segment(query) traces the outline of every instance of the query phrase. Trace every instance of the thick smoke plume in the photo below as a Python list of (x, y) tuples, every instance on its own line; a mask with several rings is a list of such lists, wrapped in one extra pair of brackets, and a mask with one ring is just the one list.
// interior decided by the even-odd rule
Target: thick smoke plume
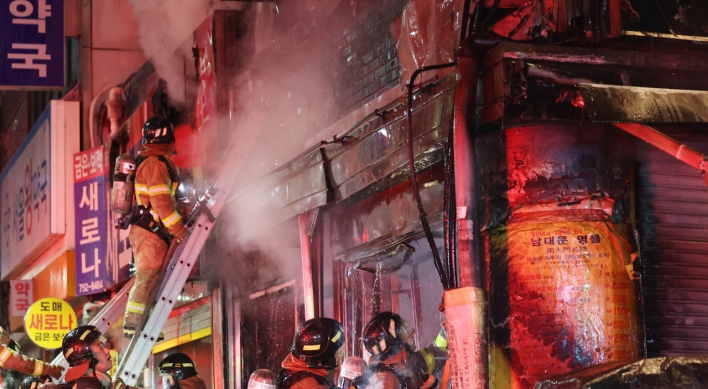
[(160, 78), (166, 81), (168, 94), (172, 103), (181, 104), (190, 104), (186, 99), (186, 93), (187, 86), (185, 74), (185, 63), (190, 63), (192, 55), (190, 46), (182, 45), (211, 12), (211, 0), (130, 0), (139, 29), (140, 43), (146, 55), (154, 65)]
[[(335, 40), (334, 31), (351, 22), (349, 1), (309, 0), (300, 2), (277, 3), (252, 3), (244, 12), (251, 23), (249, 34), (240, 45), (249, 56), (240, 62), (248, 64), (248, 70), (239, 69), (237, 79), (242, 80), (232, 89), (234, 106), (231, 118), (220, 121), (220, 133), (214, 138), (224, 142), (234, 134), (239, 138), (238, 147), (243, 160), (232, 170), (238, 177), (234, 192), (240, 193), (240, 198), (227, 204), (218, 223), (219, 246), (231, 262), (239, 264), (237, 272), (227, 275), (228, 269), (220, 268), (218, 272), (221, 279), (229, 279), (241, 288), (278, 280), (283, 281), (300, 280), (300, 247), (297, 221), (292, 220), (277, 227), (267, 225), (266, 216), (273, 211), (270, 191), (273, 187), (260, 186), (262, 178), (313, 146), (311, 136), (321, 130), (321, 119), (334, 110), (333, 64), (327, 55), (328, 46)], [(348, 12), (335, 12), (338, 6)]]

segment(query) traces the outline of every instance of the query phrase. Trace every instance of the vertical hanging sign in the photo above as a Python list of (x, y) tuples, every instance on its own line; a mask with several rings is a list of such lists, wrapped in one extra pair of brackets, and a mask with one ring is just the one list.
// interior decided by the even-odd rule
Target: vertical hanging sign
[(5, 0), (0, 6), (0, 89), (62, 89), (64, 85), (64, 0)]
[(102, 292), (112, 283), (107, 279), (106, 262), (107, 234), (105, 183), (106, 179), (106, 171), (103, 159), (103, 148), (100, 146), (74, 155), (74, 183), (76, 270), (76, 295), (80, 296)]

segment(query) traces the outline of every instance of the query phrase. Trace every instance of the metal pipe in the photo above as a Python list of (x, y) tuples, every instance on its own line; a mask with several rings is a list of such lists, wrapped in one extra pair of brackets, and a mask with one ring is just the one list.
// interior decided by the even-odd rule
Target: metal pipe
[[(213, 389), (226, 389), (227, 380), (225, 374), (225, 366), (228, 366), (228, 356), (223, 352), (228, 349), (228, 343), (224, 335), (225, 331), (229, 331), (224, 315), (224, 286), (213, 289), (211, 298), (212, 302), (212, 320), (211, 324), (212, 330), (212, 343), (220, 346), (213, 349), (212, 359)], [(150, 358), (151, 361), (155, 359)]]
[(467, 34), (470, 15), (469, 10), (471, 2), (471, 0), (465, 0), (464, 2), (462, 14), (461, 33), (460, 38), (460, 42), (464, 41), (464, 38), (465, 40)]
[(411, 267), (411, 299), (415, 324), (417, 331), (414, 333), (415, 337), (416, 346), (419, 347), (421, 346), (420, 332), (423, 327), (422, 309), (422, 305), (420, 293), (420, 281), (418, 265), (413, 263)]
[(433, 256), (433, 261), (444, 289), (449, 289), (450, 285), (443, 268), (442, 262), (427, 219), (427, 215), (424, 210), (417, 182), (417, 177), (414, 160), (413, 147), (413, 123), (412, 119), (413, 107), (413, 89), (415, 85), (415, 80), (420, 73), (427, 71), (445, 68), (455, 66), (455, 62), (450, 63), (441, 64), (422, 67), (414, 71), (407, 86), (408, 90), (408, 107), (407, 111), (408, 119), (408, 142), (407, 142), (409, 158), (409, 166), (411, 178), (411, 184), (415, 197), (419, 212), (419, 217)]
[(310, 252), (313, 269), (313, 291), (314, 311), (315, 317), (320, 317), (324, 316), (324, 278), (323, 237), (323, 222), (322, 217), (316, 217), (310, 238)]
[(303, 296), (305, 312), (305, 320), (313, 319), (315, 316), (315, 308), (312, 259), (311, 254), (311, 240), (308, 231), (308, 214), (301, 214), (298, 216), (299, 222), (299, 229), (301, 248), (302, 274), (303, 276)]
[(680, 161), (704, 173), (704, 181), (708, 186), (708, 176), (705, 175), (707, 156), (685, 145), (647, 125), (636, 123), (613, 123), (614, 126), (634, 136), (671, 155)]
[(481, 54), (474, 42), (464, 45), (460, 48), (458, 63), (458, 75), (455, 92), (453, 138), (454, 177), (457, 224), (457, 266), (459, 273), (459, 286), (464, 287), (470, 286), (482, 288), (482, 281), (479, 257), (479, 239), (475, 221), (477, 208), (475, 192), (476, 180), (476, 166), (473, 134), (475, 121), (477, 81)]

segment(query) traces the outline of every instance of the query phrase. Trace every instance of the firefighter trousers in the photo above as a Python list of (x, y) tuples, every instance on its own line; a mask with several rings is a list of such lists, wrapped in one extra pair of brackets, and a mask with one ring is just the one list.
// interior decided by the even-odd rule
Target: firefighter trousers
[(124, 327), (136, 328), (145, 312), (147, 301), (156, 285), (158, 275), (168, 249), (166, 242), (161, 239), (158, 235), (139, 226), (132, 225), (129, 234), (129, 238), (133, 251), (136, 273), (135, 278), (135, 282), (130, 292), (124, 320)]

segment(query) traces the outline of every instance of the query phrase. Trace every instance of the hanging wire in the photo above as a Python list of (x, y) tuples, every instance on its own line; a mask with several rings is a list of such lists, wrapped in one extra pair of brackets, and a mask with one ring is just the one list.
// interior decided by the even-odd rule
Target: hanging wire
[(419, 68), (414, 71), (407, 86), (408, 90), (408, 106), (407, 110), (408, 122), (408, 142), (407, 142), (409, 158), (409, 166), (411, 178), (411, 184), (415, 197), (419, 213), (419, 218), (432, 252), (433, 256), (434, 264), (440, 278), (442, 285), (445, 290), (450, 289), (450, 284), (444, 268), (431, 230), (429, 224), (422, 202), (418, 186), (413, 150), (413, 123), (412, 119), (413, 107), (413, 90), (415, 86), (415, 80), (418, 75), (426, 71), (434, 70), (456, 66), (456, 61), (451, 63), (432, 65)]

